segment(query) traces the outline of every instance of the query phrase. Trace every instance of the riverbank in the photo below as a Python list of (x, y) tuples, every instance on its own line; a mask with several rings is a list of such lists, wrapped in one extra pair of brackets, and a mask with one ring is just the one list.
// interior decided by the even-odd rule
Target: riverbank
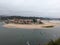
[(10, 23), (8, 24), (4, 24), (3, 27), (8, 28), (17, 28), (30, 29), (44, 29), (50, 27), (52, 28), (56, 26), (60, 25), (60, 24), (49, 22), (50, 23), (38, 24), (14, 24)]

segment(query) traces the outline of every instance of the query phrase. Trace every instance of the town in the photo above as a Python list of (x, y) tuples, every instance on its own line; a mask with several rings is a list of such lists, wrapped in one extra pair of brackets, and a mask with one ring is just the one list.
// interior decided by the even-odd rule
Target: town
[(47, 21), (52, 20), (60, 20), (60, 18), (53, 18), (41, 17), (32, 17), (20, 16), (0, 16), (0, 23), (2, 21), (8, 24), (8, 23), (21, 24), (43, 24), (45, 23), (41, 21), (43, 20), (49, 20)]
[(0, 21), (2, 21), (8, 24), (8, 23), (21, 24), (42, 24), (44, 23), (40, 20), (42, 20), (45, 18), (37, 17), (30, 17), (18, 16), (0, 16)]
[(3, 21), (8, 24), (9, 23), (20, 24), (42, 24), (44, 23), (40, 20), (42, 19), (23, 19), (13, 18), (15, 19), (10, 19)]

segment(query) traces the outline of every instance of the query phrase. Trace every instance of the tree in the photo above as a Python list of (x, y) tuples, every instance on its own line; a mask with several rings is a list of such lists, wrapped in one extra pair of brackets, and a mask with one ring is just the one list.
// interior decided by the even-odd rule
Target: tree
[(38, 21), (35, 19), (33, 19), (33, 23), (36, 23)]

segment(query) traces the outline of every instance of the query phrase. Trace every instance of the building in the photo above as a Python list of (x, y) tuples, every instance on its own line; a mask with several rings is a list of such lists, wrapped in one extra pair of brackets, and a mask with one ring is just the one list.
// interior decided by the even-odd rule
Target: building
[(42, 24), (41, 20), (39, 19), (38, 18), (36, 22), (33, 21), (33, 19), (18, 19), (16, 18), (12, 20), (8, 20), (4, 22), (8, 23), (6, 22), (10, 23), (21, 24), (30, 24), (34, 23), (39, 24), (41, 23)]

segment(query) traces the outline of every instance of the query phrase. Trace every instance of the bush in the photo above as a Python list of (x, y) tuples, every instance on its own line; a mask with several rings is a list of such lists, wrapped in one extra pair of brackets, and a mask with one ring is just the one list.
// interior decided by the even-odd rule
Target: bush
[(60, 45), (60, 38), (54, 41), (52, 40), (46, 45)]

